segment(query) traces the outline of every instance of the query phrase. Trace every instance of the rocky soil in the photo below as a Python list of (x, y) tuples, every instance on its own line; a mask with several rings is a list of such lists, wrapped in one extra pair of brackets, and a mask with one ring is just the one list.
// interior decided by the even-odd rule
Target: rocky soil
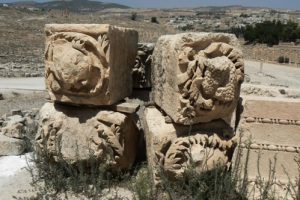
[(44, 99), (47, 97), (47, 93), (44, 91), (36, 91), (16, 90), (0, 90), (1, 95), (2, 93), (3, 99), (4, 100), (0, 100), (0, 117), (6, 114), (10, 115), (11, 111), (14, 110), (20, 110), (24, 111), (29, 110), (33, 110), (31, 109), (37, 110), (44, 104), (46, 100)]
[[(44, 25), (51, 23), (98, 23), (96, 24), (107, 23), (124, 27), (135, 28), (139, 33), (139, 41), (144, 42), (155, 42), (160, 35), (175, 33), (175, 30), (161, 23), (160, 24), (144, 21), (143, 10), (117, 10), (115, 14), (110, 11), (105, 10), (91, 14), (68, 13), (68, 16), (62, 11), (31, 11), (23, 9), (6, 8), (0, 7), (0, 77), (42, 77), (44, 73)], [(138, 16), (135, 21), (131, 20), (130, 17), (132, 12), (137, 12)]]

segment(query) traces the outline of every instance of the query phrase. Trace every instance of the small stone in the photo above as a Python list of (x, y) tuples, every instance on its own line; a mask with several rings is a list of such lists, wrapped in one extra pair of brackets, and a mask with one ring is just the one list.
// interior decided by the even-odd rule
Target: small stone
[(26, 145), (25, 141), (18, 139), (8, 137), (0, 134), (0, 156), (16, 155), (20, 155), (21, 154), (25, 151)]
[(287, 120), (281, 120), (283, 119), (279, 120), (279, 124), (281, 124), (288, 125), (289, 123), (289, 121)]
[(252, 149), (260, 149), (260, 145), (255, 143), (253, 144), (251, 144), (250, 147)]
[(121, 103), (116, 105), (115, 107), (116, 111), (126, 113), (134, 113), (138, 110), (140, 105), (135, 103), (130, 103), (124, 102), (126, 103)]
[(25, 73), (24, 77), (25, 76), (26, 77), (30, 77), (30, 73)]
[(31, 111), (29, 110), (25, 110), (23, 111), (22, 112), (22, 116), (25, 116), (23, 117), (30, 115), (31, 113)]
[(267, 149), (273, 151), (278, 150), (277, 146), (273, 145), (268, 145)]
[(0, 95), (0, 100), (4, 100), (3, 94), (1, 92)]
[(285, 95), (286, 93), (287, 92), (283, 89), (279, 89), (280, 94)]
[(37, 73), (33, 73), (29, 76), (34, 77), (38, 77), (40, 75)]
[(286, 151), (289, 152), (296, 152), (296, 148), (294, 147), (288, 146), (287, 148), (286, 146)]
[(7, 124), (22, 123), (26, 120), (20, 115), (10, 115), (12, 116), (8, 116), (6, 119), (6, 121), (9, 123)]
[(18, 115), (12, 115), (14, 116), (6, 117), (5, 120), (2, 125), (1, 132), (5, 135), (9, 137), (16, 138), (23, 138), (24, 136), (23, 137), (24, 124), (25, 120), (22, 116)]
[(25, 136), (23, 135), (24, 125), (20, 123), (14, 123), (16, 124), (8, 125), (7, 125), (3, 128), (2, 129), (3, 135), (13, 138), (16, 138), (21, 139)]
[(263, 118), (262, 121), (264, 123), (272, 123), (272, 120), (268, 118)]
[(13, 109), (15, 110), (11, 110), (11, 114), (14, 115), (18, 115), (22, 116), (22, 111), (19, 109)]
[(255, 118), (251, 117), (247, 117), (246, 120), (246, 122), (250, 123), (255, 122)]

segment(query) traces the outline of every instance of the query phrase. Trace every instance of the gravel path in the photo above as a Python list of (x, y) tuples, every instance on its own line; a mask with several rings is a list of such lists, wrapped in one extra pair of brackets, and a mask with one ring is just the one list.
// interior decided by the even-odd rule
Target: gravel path
[(300, 89), (300, 68), (293, 67), (284, 65), (273, 64), (267, 63), (263, 63), (262, 68), (261, 70), (261, 66), (260, 62), (247, 60), (245, 63), (245, 72), (250, 78), (250, 83), (261, 85), (276, 86)]
[(28, 90), (45, 90), (45, 85), (44, 78), (42, 77), (37, 77), (35, 78), (0, 78), (0, 89), (11, 89)]

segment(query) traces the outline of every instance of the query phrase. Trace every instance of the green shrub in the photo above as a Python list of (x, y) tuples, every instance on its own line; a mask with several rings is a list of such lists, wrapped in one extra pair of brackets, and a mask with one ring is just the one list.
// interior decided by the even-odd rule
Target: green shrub
[(157, 17), (151, 17), (151, 23), (159, 23), (157, 19)]
[(289, 58), (287, 57), (285, 57), (284, 61), (285, 63), (289, 63)]
[(134, 21), (136, 21), (137, 17), (137, 13), (136, 12), (132, 12), (134, 13), (131, 13), (130, 19)]
[(289, 63), (289, 58), (288, 57), (280, 56), (279, 56), (277, 60), (279, 63)]
[(284, 63), (285, 60), (283, 56), (279, 56), (277, 60), (278, 60), (279, 63)]
[(220, 200), (245, 200), (247, 199), (245, 195), (238, 192), (237, 189), (237, 183), (233, 177), (231, 172), (223, 167), (218, 167), (213, 170), (202, 173), (198, 173), (191, 169), (186, 171), (182, 180), (171, 182), (168, 181), (163, 183), (163, 187), (167, 190), (171, 197), (171, 199), (190, 200), (194, 199), (205, 200), (209, 199)]

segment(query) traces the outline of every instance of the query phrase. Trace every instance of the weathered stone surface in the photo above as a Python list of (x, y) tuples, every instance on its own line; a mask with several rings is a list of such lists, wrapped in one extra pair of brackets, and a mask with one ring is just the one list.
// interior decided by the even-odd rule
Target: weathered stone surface
[(132, 74), (133, 78), (133, 87), (136, 88), (151, 88), (151, 71), (152, 55), (154, 48), (154, 44), (152, 43), (139, 43), (138, 46), (138, 50)]
[(158, 182), (160, 179), (157, 171), (160, 167), (171, 179), (176, 179), (181, 178), (185, 170), (191, 165), (196, 166), (195, 170), (201, 172), (212, 169), (217, 165), (226, 166), (231, 162), (231, 158), (236, 142), (231, 139), (233, 134), (228, 126), (224, 123), (217, 122), (210, 124), (206, 124), (196, 125), (192, 127), (173, 124), (175, 123), (166, 123), (162, 114), (154, 107), (145, 109), (145, 114), (143, 123), (145, 128), (145, 132), (147, 147), (147, 153), (148, 163), (153, 172), (154, 178)]
[(20, 115), (12, 115), (14, 116), (7, 117), (6, 121), (3, 123), (3, 127), (1, 128), (1, 132), (5, 135), (9, 137), (15, 138), (19, 138), (20, 139), (24, 137), (24, 126), (25, 118), (24, 118)]
[(298, 125), (284, 125), (280, 124), (262, 123), (248, 123), (244, 121), (243, 122), (241, 126), (242, 128), (243, 140), (244, 142), (251, 138), (252, 143), (269, 144), (273, 145), (286, 146), (299, 146), (300, 148), (300, 126)]
[(250, 99), (245, 102), (244, 109), (243, 117), (247, 118), (248, 117), (255, 117), (255, 120), (260, 121), (264, 119), (270, 119), (270, 123), (280, 123), (280, 119), (282, 124), (284, 120), (288, 120), (287, 123), (290, 124), (296, 124), (297, 121), (300, 121), (300, 102), (294, 101), (284, 101), (286, 102), (279, 101), (257, 100), (252, 100)]
[(46, 85), (50, 95), (51, 100), (76, 104), (107, 105), (113, 104), (130, 95), (132, 90), (132, 80), (131, 73), (137, 50), (138, 33), (132, 29), (122, 28), (105, 24), (49, 24), (45, 26), (46, 40), (45, 67)]
[[(29, 140), (27, 141), (30, 141), (34, 140), (34, 137), (37, 131), (38, 123), (38, 116), (36, 112), (36, 111), (19, 111), (17, 112), (21, 115), (13, 115), (0, 120), (0, 133), (4, 134), (6, 136), (13, 138), (23, 139), (25, 138)], [(28, 146), (29, 149), (31, 149), (31, 146)], [(29, 142), (26, 144), (30, 145), (30, 143)]]
[(26, 145), (25, 141), (18, 139), (13, 138), (5, 136), (5, 135), (0, 134), (0, 156), (13, 155), (19, 155), (23, 153), (26, 147)]
[[(247, 171), (248, 177), (248, 185), (249, 199), (260, 199), (262, 194), (261, 193), (262, 185), (266, 187), (267, 184), (269, 184), (269, 188), (268, 192), (273, 193), (274, 199), (290, 199), (288, 200), (296, 199), (297, 190), (287, 191), (292, 188), (296, 189), (298, 187), (295, 181), (299, 179), (299, 165), (294, 161), (299, 159), (299, 154), (295, 153), (291, 153), (282, 151), (271, 151), (259, 149), (242, 149), (242, 158), (240, 167), (244, 170), (241, 171), (241, 178), (243, 177), (245, 172), (244, 169), (248, 170)], [(244, 167), (246, 162), (248, 163), (247, 167)], [(274, 169), (274, 175), (272, 175), (273, 171)], [(248, 162), (247, 159), (247, 154), (248, 156)]]
[(69, 163), (74, 163), (78, 161), (86, 161), (95, 158), (103, 165), (107, 165), (112, 169), (129, 169), (135, 160), (137, 148), (137, 143), (139, 134), (137, 129), (130, 116), (116, 112), (96, 109), (73, 107), (58, 105), (50, 103), (46, 103), (40, 110), (40, 125), (38, 133), (36, 137), (37, 149), (40, 153), (47, 152), (55, 161), (59, 162), (61, 159)]
[(173, 120), (176, 123), (189, 124), (193, 124), (201, 122), (208, 122), (212, 120), (222, 118), (229, 121), (232, 113), (236, 106), (240, 91), (240, 86), (244, 77), (244, 65), (243, 56), (239, 48), (238, 41), (235, 36), (230, 34), (208, 33), (183, 33), (185, 34), (168, 35), (160, 37), (155, 47), (152, 58), (152, 76), (153, 98), (156, 104), (162, 108)]
[[(285, 188), (290, 184), (296, 184), (295, 181), (299, 175), (299, 167), (300, 159), (299, 155), (300, 149), (300, 127), (296, 122), (299, 118), (300, 107), (300, 102), (294, 101), (281, 102), (269, 99), (269, 100), (261, 100), (249, 99), (244, 102), (244, 111), (241, 116), (241, 120), (237, 134), (241, 137), (241, 143), (242, 153), (240, 156), (237, 152), (235, 157), (241, 159), (241, 169), (245, 169), (244, 166), (246, 166), (247, 172), (247, 178), (254, 183), (259, 183), (258, 178), (265, 183), (268, 181), (273, 181), (273, 184), (281, 187), (276, 189), (276, 195), (284, 195), (286, 192)], [(273, 178), (269, 176), (274, 172)], [(258, 195), (256, 191), (254, 195)], [(299, 163), (297, 164), (297, 159)]]
[(19, 109), (15, 109), (11, 111), (11, 114), (14, 115), (22, 115), (22, 111)]
[(125, 113), (130, 113), (130, 114), (134, 113), (139, 109), (140, 105), (136, 103), (132, 103), (124, 102), (126, 103), (122, 103), (115, 105), (115, 109), (113, 110), (117, 110), (115, 111)]

